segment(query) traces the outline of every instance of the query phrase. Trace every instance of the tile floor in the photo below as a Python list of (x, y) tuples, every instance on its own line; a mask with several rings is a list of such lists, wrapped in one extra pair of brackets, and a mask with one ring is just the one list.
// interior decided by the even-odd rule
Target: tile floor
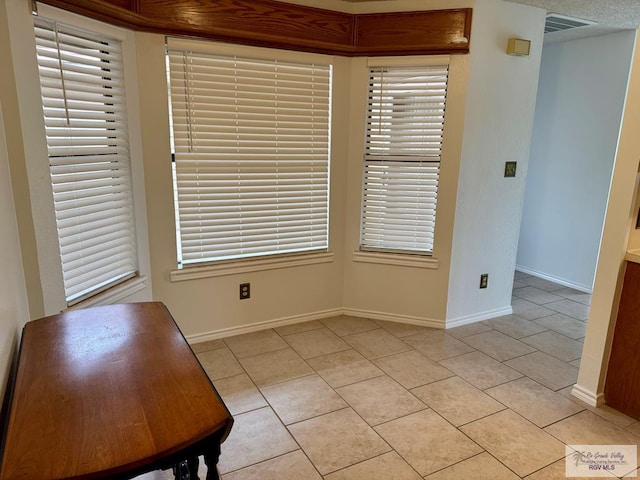
[[(639, 444), (640, 423), (607, 407), (593, 409), (569, 395), (577, 375), (591, 296), (517, 271), (514, 283), (513, 315), (443, 331), (416, 326), (344, 316), (307, 322), (194, 345), (194, 349), (236, 420), (231, 434), (222, 447), (219, 470), (224, 480), (345, 480), (552, 479), (564, 479), (565, 444)], [(146, 480), (172, 478), (167, 471), (145, 475)]]

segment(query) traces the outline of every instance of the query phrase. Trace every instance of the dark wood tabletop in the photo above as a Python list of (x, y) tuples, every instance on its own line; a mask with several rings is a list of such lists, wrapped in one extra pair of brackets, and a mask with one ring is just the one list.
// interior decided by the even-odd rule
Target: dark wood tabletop
[(29, 322), (23, 330), (16, 380), (10, 410), (0, 480), (24, 480), (126, 478), (128, 472), (142, 472), (154, 469), (167, 458), (175, 457), (213, 436), (218, 444), (228, 435), (233, 419), (163, 303), (151, 302), (98, 307), (68, 312)]

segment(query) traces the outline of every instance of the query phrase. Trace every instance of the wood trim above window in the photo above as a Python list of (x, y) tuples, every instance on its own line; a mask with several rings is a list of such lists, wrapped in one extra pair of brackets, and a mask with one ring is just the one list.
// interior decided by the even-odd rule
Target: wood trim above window
[(463, 54), (469, 52), (472, 8), (372, 14), (352, 14), (270, 0), (212, 0), (205, 2), (198, 0), (41, 0), (46, 4), (129, 29), (171, 35), (196, 37), (234, 43), (344, 56), (364, 56), (434, 54)]
[(440, 54), (455, 53), (468, 53), (471, 27), (471, 9), (462, 10), (442, 10), (418, 12), (408, 12), (355, 15), (355, 49), (359, 56)]

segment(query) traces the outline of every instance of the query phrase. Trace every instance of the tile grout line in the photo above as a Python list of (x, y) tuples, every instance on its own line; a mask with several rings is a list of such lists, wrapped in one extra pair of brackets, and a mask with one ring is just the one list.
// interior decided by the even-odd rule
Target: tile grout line
[[(457, 340), (469, 346), (472, 350), (471, 352), (467, 352), (438, 360), (434, 360), (430, 357), (405, 341), (405, 338), (415, 335), (419, 335), (425, 332), (419, 332), (411, 335), (405, 335), (401, 337), (386, 329), (375, 322), (373, 322), (377, 327), (366, 330), (340, 335), (326, 324), (320, 318), (319, 323), (324, 326), (319, 328), (326, 328), (339, 338), (346, 342), (345, 337), (378, 330), (384, 331), (403, 343), (408, 349), (403, 352), (396, 352), (383, 355), (379, 357), (371, 358), (365, 355), (359, 350), (350, 344), (348, 349), (338, 351), (306, 358), (305, 358), (285, 339), (286, 335), (282, 335), (272, 328), (271, 330), (282, 340), (288, 345), (278, 350), (291, 349), (303, 362), (312, 372), (296, 377), (268, 384), (258, 387), (252, 377), (248, 373), (236, 355), (227, 343), (222, 339), (224, 344), (241, 367), (243, 373), (221, 378), (220, 380), (243, 374), (248, 377), (252, 385), (259, 393), (267, 405), (263, 407), (256, 408), (239, 414), (246, 413), (267, 407), (271, 410), (282, 425), (293, 438), (295, 443), (311, 464), (315, 470), (319, 473), (315, 465), (308, 456), (307, 453), (300, 445), (290, 432), (289, 427), (298, 423), (334, 413), (342, 410), (351, 409), (364, 424), (375, 432), (378, 438), (380, 438), (390, 449), (390, 451), (369, 458), (358, 462), (329, 473), (327, 475), (349, 468), (354, 465), (362, 463), (372, 459), (380, 457), (388, 453), (395, 452), (411, 468), (415, 471), (412, 465), (382, 437), (378, 433), (375, 428), (408, 416), (421, 412), (432, 410), (440, 418), (452, 426), (455, 430), (464, 435), (472, 442), (484, 451), (470, 457), (428, 474), (430, 475), (480, 455), (483, 453), (487, 453), (493, 458), (506, 468), (512, 471), (511, 469), (497, 459), (489, 452), (472, 439), (462, 432), (459, 428), (474, 422), (474, 421), (478, 421), (500, 412), (504, 412), (506, 410), (510, 410), (527, 422), (531, 423), (537, 429), (543, 432), (562, 443), (562, 441), (544, 430), (546, 428), (557, 423), (565, 420), (586, 410), (585, 408), (580, 406), (582, 410), (557, 421), (551, 423), (544, 427), (539, 427), (534, 423), (508, 407), (502, 402), (488, 394), (486, 390), (510, 383), (525, 378), (529, 379), (555, 393), (567, 387), (562, 387), (558, 390), (554, 390), (512, 367), (505, 365), (506, 362), (537, 352), (543, 353), (555, 359), (564, 363), (569, 364), (569, 362), (558, 358), (553, 355), (541, 351), (535, 347), (529, 345), (521, 341), (522, 338), (527, 338), (538, 334), (527, 335), (520, 338), (515, 338), (515, 337), (490, 326), (485, 324), (490, 329), (485, 332), (481, 332), (474, 334), (461, 337), (457, 337), (453, 335), (448, 335), (453, 339)], [(412, 390), (448, 379), (449, 378), (463, 378), (451, 371), (453, 377), (447, 377), (443, 379), (435, 380), (409, 388), (403, 385), (391, 375), (385, 371), (371, 378), (356, 381), (335, 387), (331, 386), (318, 370), (310, 365), (307, 361), (313, 359), (338, 353), (347, 351), (352, 350), (360, 355), (368, 364), (372, 365), (380, 370), (380, 368), (373, 362), (406, 352), (416, 352), (423, 356), (427, 359), (443, 368), (447, 368), (441, 364), (442, 361), (461, 356), (475, 352), (479, 352), (498, 362), (502, 365), (512, 369), (522, 375), (516, 379), (509, 380), (485, 389), (481, 389), (472, 384), (473, 386), (487, 395), (499, 404), (503, 406), (501, 410), (466, 423), (459, 426), (455, 426), (435, 410), (426, 402), (416, 397)], [(281, 417), (279, 416), (271, 402), (262, 394), (262, 389), (274, 385), (285, 383), (285, 382), (307, 377), (312, 375), (316, 375), (333, 392), (346, 403), (346, 407), (320, 414), (294, 422), (289, 425), (285, 425)], [(337, 390), (337, 389), (368, 381), (385, 376), (393, 382), (401, 387), (401, 389), (408, 393), (414, 398), (422, 404), (426, 407), (416, 412), (412, 412), (375, 425), (370, 425), (349, 403)], [(478, 334), (491, 332), (496, 331), (512, 339), (522, 343), (534, 349), (534, 351), (504, 360), (499, 360), (487, 354), (466, 342), (465, 338)], [(564, 337), (570, 340), (578, 341), (552, 329), (547, 329), (539, 333), (551, 332)], [(544, 316), (529, 320), (524, 318), (524, 320), (532, 322), (555, 314), (554, 312), (553, 314)], [(286, 453), (270, 457), (270, 459), (277, 458), (293, 452), (286, 452)], [(583, 321), (565, 313), (556, 311), (556, 313), (564, 314), (571, 318), (581, 321)], [(293, 335), (297, 333), (303, 333), (307, 331), (317, 330), (318, 328), (303, 331), (304, 332), (294, 332), (287, 335)], [(569, 301), (579, 304), (581, 303), (559, 295), (568, 301)], [(523, 299), (524, 300), (539, 306), (544, 306), (530, 301), (529, 300)], [(249, 465), (246, 466), (233, 472), (249, 467)], [(550, 464), (540, 469), (541, 470), (555, 462), (551, 462)], [(623, 430), (623, 428), (613, 424), (621, 430)], [(425, 331), (426, 332), (432, 330), (427, 328)], [(243, 358), (248, 358), (255, 355), (251, 355)], [(515, 312), (514, 316), (518, 316)], [(271, 352), (263, 352), (267, 354)], [(536, 472), (531, 472), (530, 475)], [(210, 350), (216, 350), (215, 348)], [(543, 328), (545, 327), (538, 325)], [(371, 319), (366, 319), (371, 321)]]

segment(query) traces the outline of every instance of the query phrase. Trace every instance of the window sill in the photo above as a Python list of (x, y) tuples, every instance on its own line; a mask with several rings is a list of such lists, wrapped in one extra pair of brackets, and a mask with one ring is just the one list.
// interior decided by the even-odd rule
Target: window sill
[(82, 301), (69, 307), (68, 310), (75, 310), (95, 306), (108, 305), (116, 303), (125, 298), (146, 288), (148, 278), (143, 275), (141, 276), (137, 276)]
[(201, 266), (186, 267), (182, 269), (171, 271), (170, 278), (171, 282), (183, 281), (203, 278), (214, 277), (268, 270), (301, 266), (333, 262), (334, 256), (332, 252), (317, 253), (287, 256), (275, 258), (264, 258)]
[(430, 269), (438, 269), (438, 262), (437, 258), (432, 257), (404, 254), (358, 251), (354, 251), (352, 257), (353, 261), (357, 262), (379, 264), (419, 268)]

